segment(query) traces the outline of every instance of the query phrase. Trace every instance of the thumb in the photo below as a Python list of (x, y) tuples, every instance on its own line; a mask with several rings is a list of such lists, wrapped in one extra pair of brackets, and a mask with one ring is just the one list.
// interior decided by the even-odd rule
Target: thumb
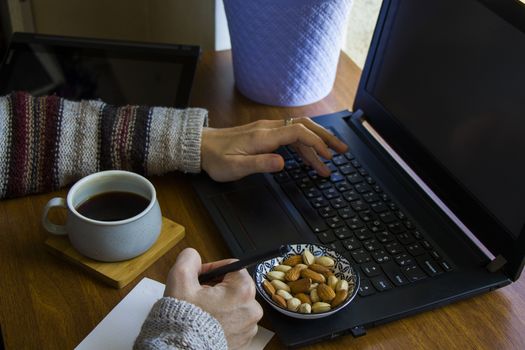
[(235, 159), (232, 165), (236, 174), (241, 177), (256, 173), (275, 172), (283, 170), (284, 164), (284, 160), (280, 155), (276, 154), (261, 154), (257, 155), (241, 155), (235, 156)]
[(165, 296), (171, 295), (169, 296), (177, 295), (182, 296), (197, 290), (201, 287), (198, 281), (198, 276), (200, 272), (202, 264), (200, 255), (194, 248), (185, 248), (178, 256), (174, 265), (171, 269), (168, 275), (165, 292)]

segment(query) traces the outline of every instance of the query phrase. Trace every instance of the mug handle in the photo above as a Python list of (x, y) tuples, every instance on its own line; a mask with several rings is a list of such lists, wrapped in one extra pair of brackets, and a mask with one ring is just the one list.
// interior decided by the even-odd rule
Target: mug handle
[(44, 209), (42, 217), (42, 224), (47, 231), (53, 234), (58, 235), (65, 235), (67, 234), (66, 230), (65, 225), (58, 225), (51, 222), (48, 217), (49, 210), (54, 207), (61, 207), (67, 209), (66, 199), (59, 197), (55, 197), (48, 201)]

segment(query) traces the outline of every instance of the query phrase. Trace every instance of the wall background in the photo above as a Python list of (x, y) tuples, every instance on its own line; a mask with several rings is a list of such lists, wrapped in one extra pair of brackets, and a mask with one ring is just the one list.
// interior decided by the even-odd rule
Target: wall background
[[(222, 0), (200, 0), (196, 1), (180, 0), (114, 0), (110, 1), (100, 0), (0, 0), (8, 4), (11, 23), (13, 31), (25, 31), (50, 34), (152, 42), (198, 44), (205, 50), (222, 50), (230, 48), (228, 29)], [(381, 2), (381, 0), (354, 0), (349, 16), (348, 26), (342, 29), (346, 31), (343, 49), (359, 66), (363, 66)]]

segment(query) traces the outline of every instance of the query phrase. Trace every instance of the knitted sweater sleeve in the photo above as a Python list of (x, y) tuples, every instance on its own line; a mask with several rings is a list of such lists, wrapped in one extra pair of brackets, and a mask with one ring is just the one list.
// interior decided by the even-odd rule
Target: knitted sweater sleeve
[(187, 350), (208, 349), (227, 350), (227, 342), (222, 328), (219, 322), (209, 314), (198, 307), (185, 301), (169, 297), (164, 297), (158, 301), (152, 308), (142, 327), (141, 331), (134, 344), (134, 350), (152, 350), (183, 349)]
[(24, 92), (15, 92), (0, 98), (0, 198), (16, 197), (28, 194), (55, 190), (93, 172), (112, 169), (123, 169), (146, 175), (158, 175), (171, 171), (200, 172), (200, 147), (202, 130), (207, 124), (207, 111), (199, 108), (180, 109), (161, 107), (133, 106), (113, 106), (96, 100), (70, 101), (56, 96), (34, 97)]

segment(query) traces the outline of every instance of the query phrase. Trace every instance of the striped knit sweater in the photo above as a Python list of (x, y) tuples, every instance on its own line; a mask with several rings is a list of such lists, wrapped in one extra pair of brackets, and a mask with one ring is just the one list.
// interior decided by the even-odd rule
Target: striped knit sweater
[(0, 98), (0, 198), (7, 198), (55, 190), (91, 173), (111, 169), (123, 169), (146, 175), (158, 175), (171, 171), (200, 172), (200, 147), (202, 128), (207, 125), (207, 111), (199, 108), (178, 109), (161, 107), (134, 106), (130, 105), (117, 107), (94, 100), (74, 102), (56, 96), (34, 97), (24, 92), (15, 92)]

